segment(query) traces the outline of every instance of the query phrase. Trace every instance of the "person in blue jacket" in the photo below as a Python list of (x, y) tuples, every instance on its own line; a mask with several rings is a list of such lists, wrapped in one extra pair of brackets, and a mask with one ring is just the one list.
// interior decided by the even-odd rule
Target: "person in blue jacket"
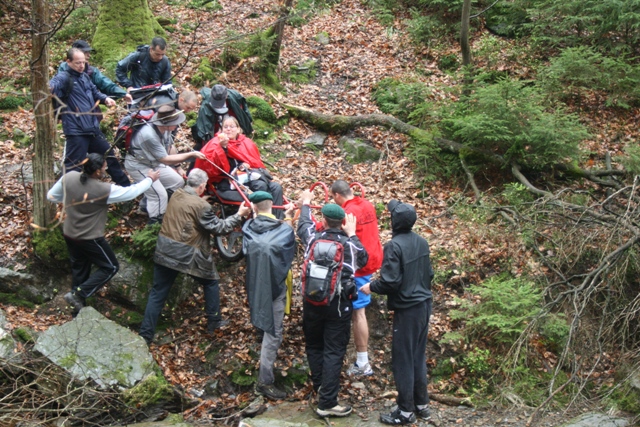
[(74, 170), (80, 170), (81, 165), (88, 153), (97, 153), (107, 157), (108, 173), (116, 184), (125, 187), (130, 185), (130, 181), (122, 169), (109, 143), (100, 129), (98, 116), (95, 112), (96, 103), (102, 103), (108, 106), (116, 106), (115, 101), (99, 90), (84, 71), (86, 62), (84, 53), (79, 48), (72, 48), (67, 51), (66, 62), (69, 70), (53, 77), (49, 83), (51, 92), (61, 105), (56, 112), (61, 120), (66, 140), (64, 152), (64, 161), (65, 173)]
[[(114, 99), (126, 98), (127, 102), (131, 102), (130, 96), (128, 96), (127, 92), (106, 76), (96, 67), (90, 65), (89, 62), (91, 54), (94, 50), (87, 41), (82, 40), (78, 40), (72, 44), (72, 47), (79, 49), (84, 53), (86, 62), (84, 72), (89, 76), (91, 80), (101, 92)], [(69, 65), (64, 61), (59, 65), (58, 74), (69, 71)]]
[(116, 74), (118, 83), (128, 91), (133, 88), (140, 88), (144, 86), (160, 83), (163, 84), (171, 84), (171, 65), (169, 60), (165, 55), (167, 46), (166, 41), (161, 37), (154, 37), (150, 45), (139, 45), (136, 50), (117, 63)]

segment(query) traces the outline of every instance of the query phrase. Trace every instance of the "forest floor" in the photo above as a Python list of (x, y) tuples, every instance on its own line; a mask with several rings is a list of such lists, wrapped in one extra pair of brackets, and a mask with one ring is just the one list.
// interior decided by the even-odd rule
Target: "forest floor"
[[(338, 146), (339, 135), (329, 135), (322, 152), (307, 149), (302, 141), (315, 132), (306, 123), (293, 119), (280, 130), (278, 138), (260, 148), (273, 167), (274, 175), (290, 198), (319, 180), (329, 184), (338, 178), (363, 184), (367, 198), (375, 205), (384, 205), (393, 198), (415, 205), (419, 219), (414, 229), (429, 240), (432, 250), (445, 255), (433, 269), (442, 272), (434, 286), (434, 308), (429, 337), (429, 366), (435, 368), (437, 360), (461, 349), (440, 343), (441, 336), (457, 327), (447, 314), (457, 304), (454, 298), (464, 295), (464, 287), (500, 270), (500, 260), (511, 256), (514, 265), (532, 266), (532, 256), (513, 235), (471, 227), (451, 212), (468, 204), (464, 190), (449, 182), (435, 181), (424, 184), (414, 173), (415, 165), (404, 156), (407, 137), (380, 128), (362, 128), (352, 135), (365, 139), (385, 154), (379, 162), (351, 165)], [(301, 27), (286, 27), (281, 54), (280, 73), (283, 77), (290, 68), (312, 59), (319, 65), (318, 76), (307, 85), (281, 81), (286, 89), (280, 101), (331, 114), (355, 115), (379, 112), (370, 95), (374, 84), (387, 76), (423, 81), (433, 88), (435, 97), (451, 96), (441, 88), (459, 83), (436, 67), (438, 57), (458, 49), (453, 42), (450, 52), (414, 46), (403, 32), (387, 30), (359, 0), (345, 0), (312, 17)], [(232, 322), (211, 337), (205, 333), (202, 296), (195, 291), (191, 301), (167, 314), (177, 325), (159, 336), (151, 351), (168, 379), (196, 399), (209, 383), (218, 381), (229, 384), (228, 373), (218, 367), (233, 359), (256, 364), (252, 356), (259, 347), (250, 324), (243, 285), (244, 263), (232, 265), (221, 263), (221, 286), (222, 312)], [(22, 147), (11, 139), (0, 142), (0, 199), (0, 264), (21, 272), (34, 262), (30, 242), (31, 183), (24, 177), (33, 153), (30, 147)], [(209, 12), (189, 9), (186, 5), (149, 1), (156, 15), (176, 18), (179, 26), (200, 21), (193, 56), (206, 56), (215, 61), (222, 52), (219, 41), (226, 36), (220, 29), (233, 29), (247, 33), (266, 27), (277, 18), (277, 7), (268, 0), (220, 0), (222, 10)], [(377, 375), (363, 380), (343, 377), (340, 398), (354, 405), (358, 417), (368, 419), (371, 410), (382, 411), (393, 401), (393, 382), (390, 370), (390, 316), (382, 306), (370, 309), (380, 320), (380, 326), (372, 329), (370, 356)], [(495, 400), (507, 403), (504, 408), (493, 404), (481, 411), (434, 402), (434, 426), (524, 426), (534, 409), (508, 403), (507, 393)], [(632, 132), (625, 117), (586, 111), (584, 117), (597, 131), (597, 139), (585, 143), (598, 160), (606, 150), (619, 154)], [(304, 366), (304, 345), (301, 328), (301, 302), (295, 301), (286, 321), (285, 338), (276, 367), (283, 374), (297, 366)], [(62, 303), (59, 299), (33, 310), (0, 304), (7, 313), (12, 327), (27, 326), (39, 331), (72, 318), (59, 310)], [(231, 389), (216, 399), (205, 399), (185, 416), (193, 421), (224, 416), (254, 396), (250, 387), (238, 394)], [(224, 75), (220, 82), (246, 96), (255, 95), (270, 101), (249, 61)], [(0, 44), (0, 55), (17, 59), (0, 63), (0, 75), (14, 76), (27, 73), (30, 42), (26, 36), (16, 36), (20, 43)], [(170, 33), (169, 55), (176, 71), (184, 61), (195, 34)], [(34, 125), (32, 110), (20, 110), (2, 114), (4, 128), (12, 134), (15, 127), (33, 135)], [(109, 239), (116, 233), (126, 241), (133, 230), (143, 227), (146, 219), (137, 213), (135, 206), (121, 216), (118, 227), (110, 232)], [(463, 368), (449, 378), (430, 384), (430, 393), (451, 393), (466, 397), (462, 384), (466, 374)], [(198, 62), (192, 57), (173, 79), (176, 86), (198, 90), (189, 84)], [(550, 411), (537, 418), (536, 425), (555, 426), (573, 415)], [(187, 149), (192, 145), (189, 129), (183, 128), (178, 135), (177, 146)], [(303, 402), (309, 391), (309, 386), (292, 391), (288, 400)], [(386, 213), (382, 213), (381, 236), (383, 243), (391, 238)], [(16, 24), (10, 14), (0, 18), (0, 28), (6, 30)], [(316, 36), (326, 32), (330, 43), (321, 45)], [(640, 118), (640, 110), (629, 111), (630, 117)], [(474, 271), (464, 271), (461, 266), (474, 264)], [(275, 102), (271, 102), (278, 114), (285, 113)], [(401, 30), (405, 24), (399, 19), (394, 25)], [(580, 412), (589, 408), (587, 404), (571, 411)], [(57, 68), (57, 58), (53, 58), (51, 71)], [(351, 348), (347, 363), (354, 362)], [(489, 191), (487, 182), (478, 182)], [(124, 114), (121, 106), (114, 114)], [(215, 349), (215, 364), (210, 358)]]

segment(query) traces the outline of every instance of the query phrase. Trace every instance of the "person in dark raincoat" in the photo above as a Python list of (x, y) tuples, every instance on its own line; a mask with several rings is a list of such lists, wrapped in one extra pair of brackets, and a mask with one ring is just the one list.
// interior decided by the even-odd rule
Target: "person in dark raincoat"
[(295, 235), (291, 223), (293, 219), (293, 209), (287, 210), (285, 221), (278, 220), (272, 213), (273, 198), (268, 192), (256, 191), (249, 196), (255, 216), (243, 225), (243, 249), (246, 259), (246, 280), (245, 284), (251, 313), (251, 324), (264, 331), (261, 350), (259, 374), (256, 392), (272, 400), (285, 399), (285, 392), (275, 387), (274, 366), (278, 350), (283, 340), (283, 325), (286, 296), (286, 287), (285, 282), (295, 254)]

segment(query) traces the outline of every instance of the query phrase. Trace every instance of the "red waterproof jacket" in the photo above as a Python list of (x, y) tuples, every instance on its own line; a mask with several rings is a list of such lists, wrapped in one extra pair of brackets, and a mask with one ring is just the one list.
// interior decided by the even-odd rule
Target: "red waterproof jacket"
[(248, 163), (252, 169), (265, 168), (264, 164), (261, 160), (259, 149), (253, 141), (241, 133), (236, 140), (229, 140), (227, 148), (227, 152), (221, 147), (217, 136), (212, 139), (202, 148), (201, 152), (206, 156), (209, 161), (196, 158), (195, 167), (203, 170), (209, 175), (209, 184), (215, 184), (220, 182), (226, 178), (223, 172), (210, 163), (211, 161), (228, 173), (230, 172), (230, 165), (227, 156), (240, 161)]
[(374, 206), (369, 201), (357, 196), (345, 202), (342, 207), (348, 215), (350, 213), (356, 217), (356, 234), (366, 250), (369, 256), (367, 264), (363, 267), (355, 272), (355, 276), (363, 276), (372, 274), (381, 267), (383, 258), (383, 250), (380, 242), (379, 235), (378, 223)]

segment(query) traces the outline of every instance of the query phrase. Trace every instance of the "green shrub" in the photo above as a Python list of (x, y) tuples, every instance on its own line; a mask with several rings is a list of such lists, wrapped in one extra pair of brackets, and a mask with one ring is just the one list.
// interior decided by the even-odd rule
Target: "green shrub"
[(620, 156), (616, 159), (621, 163), (622, 163), (626, 170), (635, 175), (640, 175), (640, 145), (636, 144), (627, 144), (624, 148), (625, 156)]
[(319, 14), (328, 9), (328, 6), (336, 2), (332, 0), (298, 0), (296, 3), (292, 11), (289, 16), (289, 24), (295, 27), (300, 27), (306, 23), (312, 17)]
[(587, 46), (566, 49), (557, 57), (552, 59), (550, 65), (543, 68), (539, 71), (538, 78), (540, 87), (552, 98), (558, 97), (563, 100), (571, 98), (582, 98), (592, 91), (599, 91), (607, 94), (606, 104), (610, 106), (618, 106), (629, 109), (630, 104), (636, 104), (640, 99), (640, 67), (627, 64), (623, 58), (606, 57)]
[(251, 112), (253, 118), (263, 120), (269, 123), (275, 124), (277, 120), (276, 114), (271, 106), (268, 102), (261, 98), (256, 96), (249, 96), (246, 100)]
[(589, 135), (577, 116), (569, 113), (559, 105), (548, 105), (543, 94), (536, 88), (525, 82), (505, 79), (496, 84), (478, 87), (465, 102), (457, 102), (450, 113), (441, 112), (442, 120), (440, 128), (445, 137), (484, 150), (503, 156), (507, 163), (514, 161), (528, 168), (535, 169), (543, 169), (559, 162), (577, 158), (579, 154), (578, 144)]
[(162, 224), (157, 223), (136, 231), (132, 235), (132, 255), (144, 259), (152, 259), (154, 254), (158, 235)]
[(502, 195), (508, 205), (518, 206), (523, 204), (532, 202), (534, 198), (533, 194), (521, 183), (506, 183)]
[(433, 106), (431, 102), (431, 89), (421, 82), (405, 82), (391, 78), (385, 78), (376, 84), (372, 93), (372, 98), (377, 105), (384, 113), (392, 115), (410, 124), (420, 127), (428, 121), (433, 111)]
[(202, 87), (207, 85), (215, 79), (214, 71), (211, 65), (210, 59), (206, 57), (202, 57), (198, 66), (197, 71), (193, 75), (191, 79), (191, 84), (196, 87)]
[(561, 314), (551, 314), (545, 317), (545, 318), (539, 327), (540, 333), (546, 346), (553, 352), (558, 353), (563, 350), (569, 337), (570, 327), (564, 314), (560, 313)]
[(460, 65), (459, 60), (458, 54), (446, 54), (441, 57), (438, 61), (438, 68), (443, 71), (454, 71), (458, 69)]
[(480, 296), (480, 303), (474, 304), (465, 299), (456, 299), (461, 304), (459, 309), (450, 311), (451, 318), (455, 320), (466, 320), (466, 334), (471, 337), (479, 337), (498, 343), (511, 343), (523, 332), (529, 320), (538, 313), (542, 300), (542, 294), (535, 284), (522, 278), (513, 278), (505, 276), (495, 276), (480, 284), (470, 286), (469, 293)]
[(86, 6), (75, 9), (71, 12), (61, 29), (55, 33), (54, 38), (59, 41), (75, 40), (79, 39), (90, 40), (95, 32), (96, 28), (97, 16), (96, 12), (91, 7)]
[(25, 105), (27, 101), (25, 97), (21, 97), (8, 95), (0, 98), (0, 110), (15, 110)]

